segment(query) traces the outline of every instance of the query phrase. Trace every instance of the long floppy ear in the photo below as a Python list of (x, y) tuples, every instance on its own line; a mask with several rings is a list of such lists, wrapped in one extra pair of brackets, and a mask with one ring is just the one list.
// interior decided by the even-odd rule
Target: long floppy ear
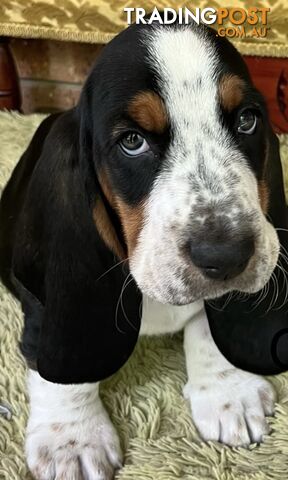
[[(267, 191), (269, 197), (268, 218), (277, 230), (278, 235), (281, 246), (281, 252), (280, 256), (281, 268), (276, 267), (265, 294), (265, 298), (257, 305), (258, 295), (245, 296), (244, 300), (231, 299), (226, 296), (213, 302), (214, 306), (206, 303), (206, 311), (208, 316), (211, 332), (217, 346), (227, 359), (237, 367), (259, 374), (275, 374), (288, 370), (288, 324), (287, 301), (287, 285), (284, 271), (288, 272), (287, 254), (288, 250), (288, 219), (285, 197), (278, 139), (269, 126), (266, 166), (262, 185)], [(276, 292), (276, 281), (279, 286)]]
[(25, 316), (25, 327), (22, 345), (22, 350), (32, 363), (36, 362), (40, 375), (51, 382), (64, 383), (94, 382), (106, 378), (118, 370), (130, 356), (137, 341), (140, 325), (140, 312), (141, 296), (126, 264), (125, 249), (116, 213), (109, 207), (98, 182), (90, 149), (89, 139), (80, 133), (80, 113), (78, 108), (62, 115), (56, 119), (44, 142), (43, 150), (32, 175), (18, 222), (13, 255), (13, 274), (20, 294)]

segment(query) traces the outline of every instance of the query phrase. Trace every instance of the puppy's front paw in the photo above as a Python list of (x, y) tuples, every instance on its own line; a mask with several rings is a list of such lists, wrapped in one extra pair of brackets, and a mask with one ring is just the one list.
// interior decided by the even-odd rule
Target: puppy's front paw
[(120, 468), (122, 463), (122, 456), (118, 436), (107, 414), (103, 412), (95, 418), (86, 419), (78, 422), (62, 423), (41, 423), (30, 428), (28, 424), (26, 443), (27, 464), (36, 480), (110, 480), (114, 478), (115, 469)]
[(219, 441), (231, 446), (247, 445), (254, 442), (261, 442), (265, 434), (269, 433), (269, 426), (264, 415), (272, 415), (274, 411), (275, 393), (271, 384), (261, 377), (231, 368), (212, 377), (203, 377), (203, 381), (194, 384), (190, 382), (184, 388), (184, 396), (190, 401), (193, 419), (198, 430), (203, 439)]

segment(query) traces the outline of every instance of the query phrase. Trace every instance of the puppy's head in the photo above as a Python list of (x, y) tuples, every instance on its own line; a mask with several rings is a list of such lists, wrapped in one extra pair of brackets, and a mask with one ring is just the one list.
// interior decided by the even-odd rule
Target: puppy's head
[(142, 292), (163, 303), (186, 304), (201, 298), (214, 298), (232, 290), (251, 293), (260, 290), (268, 281), (276, 265), (279, 252), (279, 242), (275, 229), (266, 217), (269, 211), (269, 183), (267, 179), (267, 164), (271, 149), (271, 132), (263, 99), (253, 86), (243, 60), (227, 40), (216, 37), (215, 33), (201, 26), (131, 26), (106, 47), (85, 87), (80, 106), (85, 113), (86, 142), (92, 145), (98, 179), (108, 203), (117, 214), (123, 230), (131, 272)]

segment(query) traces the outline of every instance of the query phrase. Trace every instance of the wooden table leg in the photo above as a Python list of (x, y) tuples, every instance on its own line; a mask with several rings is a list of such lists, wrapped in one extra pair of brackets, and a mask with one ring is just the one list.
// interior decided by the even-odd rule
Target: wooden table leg
[(11, 110), (21, 110), (21, 97), (18, 73), (11, 50), (9, 46), (9, 39), (5, 37), (0, 37), (0, 110), (6, 109)]

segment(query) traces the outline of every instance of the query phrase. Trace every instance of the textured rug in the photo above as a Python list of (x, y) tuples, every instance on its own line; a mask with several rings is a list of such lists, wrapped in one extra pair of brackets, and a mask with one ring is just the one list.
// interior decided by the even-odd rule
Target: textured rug
[[(271, 379), (278, 392), (278, 400), (275, 417), (270, 420), (272, 432), (260, 446), (253, 445), (248, 448), (231, 449), (215, 442), (205, 443), (201, 441), (192, 423), (188, 407), (181, 394), (182, 388), (186, 380), (181, 334), (152, 339), (141, 339), (132, 357), (124, 368), (116, 375), (102, 385), (101, 391), (103, 399), (120, 434), (126, 457), (125, 466), (119, 474), (118, 480), (170, 480), (174, 479), (193, 480), (254, 480), (287, 479), (288, 473), (288, 374), (283, 374)], [(25, 366), (17, 348), (22, 322), (22, 316), (17, 302), (0, 285), (0, 404), (6, 405), (11, 412), (11, 417), (0, 416), (0, 480), (30, 480), (24, 460), (23, 448), (24, 432), (28, 409), (25, 387)], [(39, 115), (22, 116), (0, 112), (0, 191), (7, 180), (13, 167), (30, 139), (35, 129), (43, 117)], [(288, 136), (281, 136), (283, 162), (288, 176)]]

